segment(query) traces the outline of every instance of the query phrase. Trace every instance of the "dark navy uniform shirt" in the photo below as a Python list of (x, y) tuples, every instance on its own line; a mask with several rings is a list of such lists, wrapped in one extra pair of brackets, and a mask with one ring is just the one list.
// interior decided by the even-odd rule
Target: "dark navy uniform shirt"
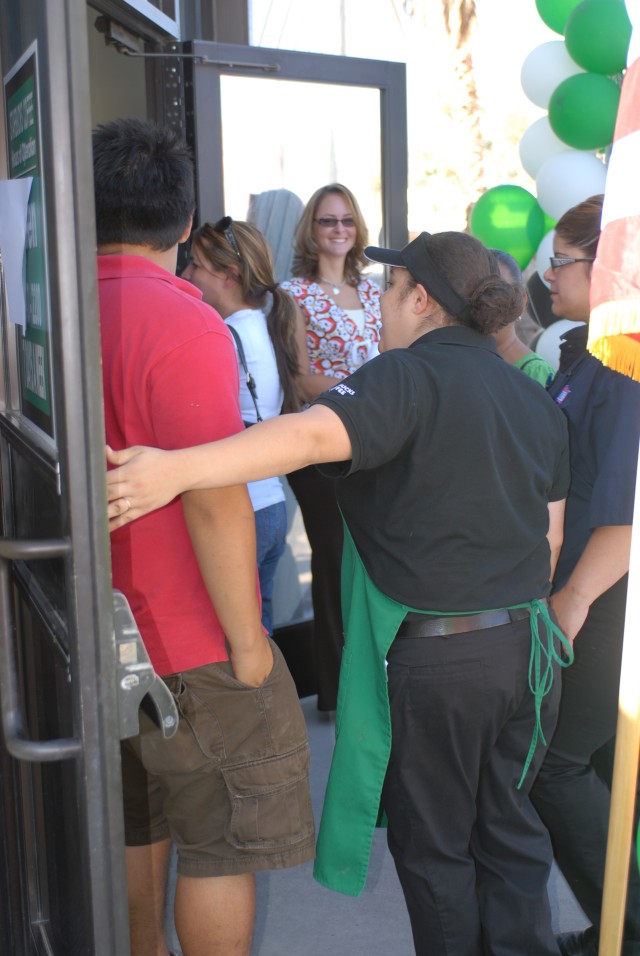
[(571, 482), (566, 511), (564, 542), (555, 577), (555, 587), (561, 587), (570, 575), (587, 544), (592, 531), (595, 527), (628, 525), (632, 524), (640, 430), (640, 383), (606, 367), (587, 351), (588, 326), (580, 326), (562, 335), (560, 368), (548, 391), (568, 419), (571, 468)]

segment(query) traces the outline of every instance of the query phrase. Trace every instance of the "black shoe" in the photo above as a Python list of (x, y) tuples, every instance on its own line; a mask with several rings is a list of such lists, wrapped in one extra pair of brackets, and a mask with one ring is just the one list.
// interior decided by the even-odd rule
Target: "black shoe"
[(583, 931), (578, 931), (560, 934), (556, 936), (556, 940), (561, 956), (597, 956), (598, 952), (598, 933), (593, 926)]

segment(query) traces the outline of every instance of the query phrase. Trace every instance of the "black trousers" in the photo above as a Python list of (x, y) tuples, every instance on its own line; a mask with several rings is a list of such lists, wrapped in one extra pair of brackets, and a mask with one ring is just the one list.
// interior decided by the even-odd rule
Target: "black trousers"
[(314, 614), (314, 651), (318, 690), (318, 710), (336, 710), (339, 673), (344, 642), (341, 609), (341, 567), (343, 540), (343, 524), (336, 497), (336, 480), (323, 476), (314, 465), (286, 475), (301, 510), (306, 532), (311, 546), (312, 599)]
[[(610, 804), (610, 794), (614, 754), (627, 582), (626, 576), (596, 601), (574, 643), (575, 662), (563, 675), (561, 704), (557, 727), (548, 752), (532, 791), (532, 800), (550, 832), (558, 865), (586, 915), (597, 928), (600, 923)], [(640, 882), (634, 850), (631, 859), (624, 953), (640, 954)]]
[[(396, 638), (389, 652), (387, 673), (392, 725), (392, 748), (382, 801), (389, 819), (388, 839), (409, 912), (417, 956), (557, 956), (547, 891), (552, 855), (549, 837), (529, 799), (528, 791), (543, 758), (544, 748), (540, 743), (521, 789), (517, 788), (534, 731), (534, 699), (527, 683), (531, 640), (529, 619), (497, 627), (448, 637)], [(552, 689), (542, 704), (542, 727), (549, 740), (555, 726), (560, 688), (559, 674), (555, 673)]]

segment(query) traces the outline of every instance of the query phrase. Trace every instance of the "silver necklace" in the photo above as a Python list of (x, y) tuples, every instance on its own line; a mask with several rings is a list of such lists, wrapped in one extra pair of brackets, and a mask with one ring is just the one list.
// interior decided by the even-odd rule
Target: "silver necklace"
[(333, 295), (338, 295), (343, 286), (346, 284), (346, 278), (342, 280), (339, 284), (327, 279), (319, 274), (318, 273), (318, 278), (327, 285), (332, 286), (332, 291)]

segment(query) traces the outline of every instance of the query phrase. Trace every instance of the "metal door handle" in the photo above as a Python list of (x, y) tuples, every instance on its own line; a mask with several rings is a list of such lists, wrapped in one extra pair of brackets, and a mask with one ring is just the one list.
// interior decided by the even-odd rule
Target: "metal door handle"
[(81, 742), (75, 738), (62, 738), (45, 741), (32, 741), (25, 736), (20, 708), (15, 657), (11, 636), (13, 625), (10, 609), (11, 605), (9, 566), (11, 561), (22, 560), (34, 560), (63, 557), (70, 552), (70, 543), (67, 539), (39, 541), (35, 540), (25, 541), (0, 538), (0, 696), (2, 727), (7, 750), (16, 759), (35, 762), (52, 762), (76, 756), (81, 752)]

